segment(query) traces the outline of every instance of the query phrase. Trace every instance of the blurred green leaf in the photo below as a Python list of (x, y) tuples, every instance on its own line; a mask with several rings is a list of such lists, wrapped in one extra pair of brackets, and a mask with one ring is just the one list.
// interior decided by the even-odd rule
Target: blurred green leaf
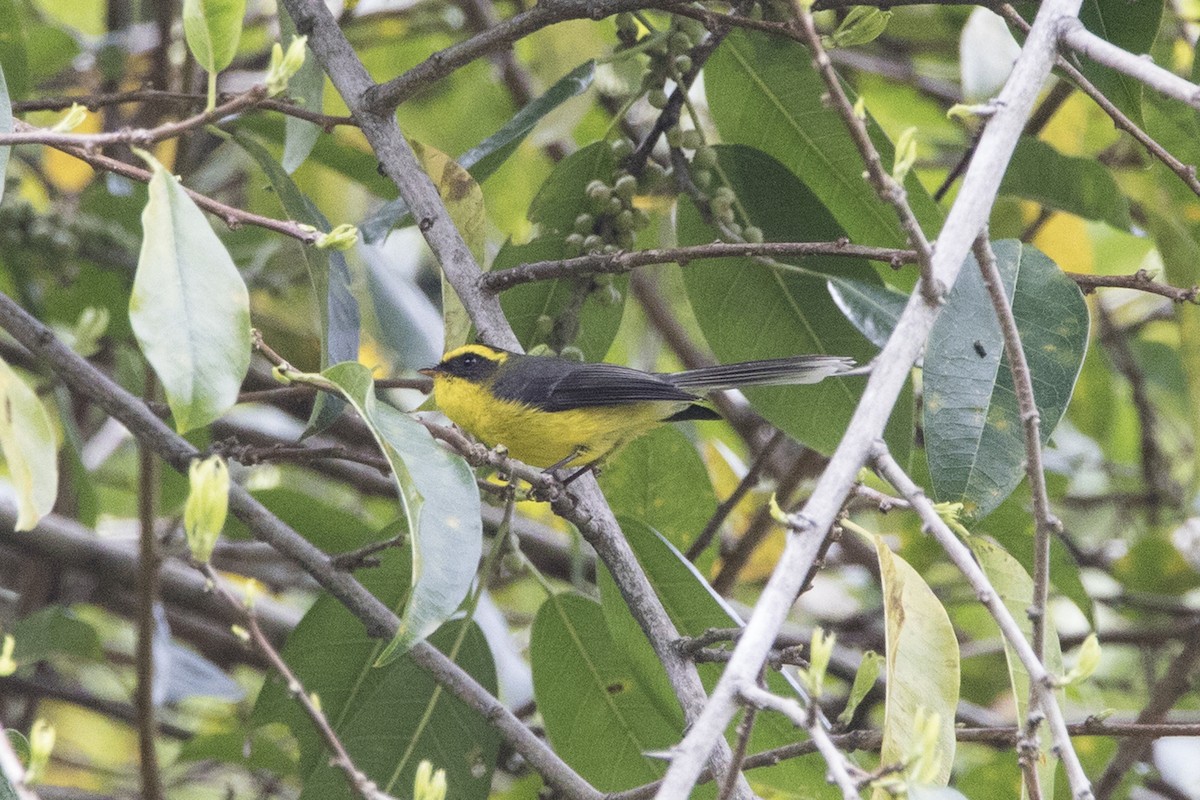
[[(1034, 601), (1033, 582), (1022, 565), (1001, 547), (980, 537), (971, 537), (966, 540), (998, 595), (1015, 620), (1027, 640), (1032, 634), (1032, 625), (1028, 612)], [(1018, 720), (1027, 719), (1030, 681), (1028, 673), (1005, 638), (1004, 647)], [(1041, 735), (1039, 739), (1038, 775), (1044, 797), (1053, 797), (1055, 776), (1058, 760), (1054, 752), (1053, 743), (1049, 735)], [(1052, 616), (1047, 615), (1044, 664), (1051, 675), (1059, 676), (1063, 674), (1062, 652)], [(1060, 689), (1056, 693), (1060, 706), (1065, 700), (1064, 693)], [(1028, 796), (1023, 784), (1022, 796)]]
[[(0, 0), (0, 20), (7, 21), (0, 28), (0, 91), (4, 92), (0, 104), (3, 108), (2, 114), (7, 115), (9, 128), (0, 128), (0, 132), (11, 132), (11, 101), (24, 98), (29, 89), (28, 40), (28, 22), (22, 5), (15, 0)], [(0, 169), (0, 179), (3, 175), (3, 169)], [(3, 85), (7, 79), (7, 88)]]
[(1128, 203), (1109, 170), (1095, 159), (1064, 156), (1047, 143), (1028, 137), (1022, 137), (1001, 183), (1000, 192), (1036, 201), (1045, 206), (1106, 223), (1124, 232), (1131, 227)]
[[(855, 244), (907, 247), (907, 240), (892, 209), (878, 198), (868, 182), (862, 179), (864, 164), (837, 111), (821, 101), (827, 90), (821, 76), (811, 66), (811, 58), (805, 47), (787, 39), (745, 30), (731, 31), (705, 67), (705, 88), (713, 116), (724, 141), (753, 146), (777, 159), (803, 182)], [(935, 238), (941, 223), (941, 212), (913, 174), (906, 182), (909, 202), (930, 239)], [(888, 139), (869, 118), (868, 128), (885, 165), (893, 164), (894, 152)]]
[(645, 754), (669, 748), (679, 740), (680, 730), (673, 720), (664, 716), (615, 648), (599, 604), (578, 594), (553, 594), (543, 603), (534, 621), (530, 638), (530, 648), (535, 696), (549, 738), (557, 753), (597, 789), (607, 792), (625, 790), (663, 777), (667, 762)]
[[(632, 441), (607, 463), (599, 478), (601, 487), (615, 513), (624, 518), (633, 518), (663, 534), (676, 547), (685, 551), (702, 531), (717, 509), (717, 500), (703, 462), (693, 443), (679, 430), (665, 426)], [(715, 559), (715, 551), (709, 548), (697, 565), (704, 572)]]
[[(941, 501), (962, 501), (971, 516), (982, 518), (996, 508), (1024, 477), (1024, 432), (999, 325), (975, 261), (969, 257), (932, 330), (924, 363), (924, 428), (934, 495)], [(1041, 420), (1041, 438), (1044, 445), (1062, 417), (1082, 365), (1088, 337), (1089, 314), (1078, 287), (1053, 262), (1033, 248), (1012, 240), (993, 242), (997, 263), (1012, 307), (1033, 382), (1034, 398)]]
[[(287, 95), (308, 111), (319, 113), (323, 112), (323, 93), (325, 81), (325, 74), (310, 48), (306, 48), (304, 66), (289, 80)], [(320, 125), (289, 115), (284, 120), (285, 129), (284, 148), (281, 164), (284, 171), (290, 175), (307, 159), (322, 132)], [(285, 50), (292, 39), (298, 35), (290, 15), (282, 10), (278, 15), (282, 44)]]
[(143, 242), (129, 305), (130, 321), (142, 351), (161, 381), (178, 430), (183, 432), (209, 424), (233, 406), (249, 366), (251, 352), (249, 298), (245, 284), (225, 248), (202, 213), (172, 175), (151, 158), (153, 176), (149, 184), (149, 199), (142, 214)]
[[(868, 285), (883, 286), (865, 259), (815, 256), (802, 259), (777, 259), (796, 266), (792, 269), (769, 266), (750, 258), (709, 259), (692, 263), (682, 270), (684, 283), (702, 333), (721, 364), (807, 353), (850, 356), (865, 364), (876, 352), (869, 342), (849, 323), (826, 289), (827, 281), (844, 278)], [(719, 172), (734, 191), (748, 220), (763, 230), (765, 242), (835, 241), (846, 234), (818, 198), (781, 164), (758, 150), (742, 146), (718, 146)], [(811, 386), (765, 387), (744, 390), (754, 407), (774, 424), (820, 452), (830, 453), (842, 435), (865, 384), (861, 378), (829, 379)], [(684, 200), (676, 213), (680, 245), (706, 244), (719, 238), (719, 232), (705, 223), (695, 206)], [(903, 459), (907, 457), (908, 443), (895, 442)], [(897, 414), (896, 430), (904, 426)]]
[(446, 621), (464, 599), (473, 581), (481, 553), (482, 532), (479, 495), (473, 474), (465, 461), (440, 447), (420, 423), (392, 407), (376, 401), (370, 370), (357, 363), (343, 363), (327, 369), (322, 375), (337, 385), (369, 428), (390, 465), (411, 536), (412, 548), (412, 589), (394, 639), (379, 657), (378, 663), (387, 664)]
[(18, 509), (15, 531), (31, 531), (41, 518), (53, 510), (58, 492), (58, 458), (55, 428), (39, 397), (12, 368), (6, 361), (0, 358), (0, 406), (3, 410), (0, 420), (0, 447)]
[[(917, 735), (916, 721), (919, 713), (939, 715), (941, 724), (936, 748), (939, 761), (937, 784), (943, 785), (948, 781), (953, 763), (956, 743), (954, 727), (959, 697), (959, 649), (954, 630), (943, 606), (923, 579), (906, 561), (892, 553), (882, 538), (875, 536), (874, 541), (880, 568), (886, 629), (886, 704), (880, 764), (902, 763), (909, 757)], [(873, 796), (879, 798), (888, 796), (878, 788)]]
[(14, 658), (23, 665), (30, 665), (56, 654), (60, 654), (87, 661), (104, 661), (105, 655), (99, 635), (92, 625), (77, 617), (70, 608), (62, 606), (49, 606), (32, 613), (18, 621), (6, 632), (12, 634), (15, 640)]

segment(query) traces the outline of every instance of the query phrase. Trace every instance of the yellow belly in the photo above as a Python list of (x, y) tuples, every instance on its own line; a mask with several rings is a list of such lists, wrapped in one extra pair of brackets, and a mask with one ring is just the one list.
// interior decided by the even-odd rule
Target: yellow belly
[(438, 406), (458, 426), (489, 446), (505, 445), (511, 457), (533, 466), (544, 468), (563, 462), (561, 466), (583, 466), (605, 458), (631, 440), (656, 427), (667, 417), (686, 406), (684, 402), (648, 402), (551, 412), (540, 411), (521, 404), (491, 399), (480, 386), (455, 378), (438, 376), (435, 380), (435, 393)]

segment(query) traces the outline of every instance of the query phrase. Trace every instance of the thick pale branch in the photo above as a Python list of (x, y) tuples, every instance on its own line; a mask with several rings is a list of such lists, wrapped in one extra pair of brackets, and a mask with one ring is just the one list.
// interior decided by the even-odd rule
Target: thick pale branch
[[(704, 760), (737, 709), (737, 689), (756, 676), (838, 513), (856, 481), (857, 474), (877, 440), (935, 320), (936, 310), (918, 293), (911, 297), (890, 339), (878, 358), (846, 434), (801, 513), (794, 516), (785, 550), (705, 711), (677, 749), (658, 797), (673, 798), (685, 796), (699, 776)], [(989, 120), (933, 253), (932, 278), (951, 287), (973, 242), (986, 223), (1001, 180), (1041, 85), (1053, 65), (1060, 22), (1077, 14), (1082, 0), (1046, 0), (996, 105), (997, 111)]]
[(1167, 97), (1178, 100), (1200, 110), (1200, 87), (1157, 65), (1147, 57), (1131, 53), (1089, 31), (1077, 20), (1065, 20), (1061, 28), (1061, 41), (1070, 48), (1096, 62), (1128, 75)]

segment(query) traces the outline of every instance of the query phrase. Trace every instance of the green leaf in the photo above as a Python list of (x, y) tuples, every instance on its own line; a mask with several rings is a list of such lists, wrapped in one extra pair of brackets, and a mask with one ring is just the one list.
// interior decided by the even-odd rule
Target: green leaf
[[(698, 636), (712, 628), (741, 627), (743, 622), (711, 588), (695, 567), (655, 530), (633, 520), (621, 519), (622, 530), (668, 614), (682, 636)], [(661, 663), (639, 625), (633, 618), (608, 571), (600, 568), (598, 575), (602, 609), (615, 647), (653, 699), (654, 708), (676, 725), (680, 736), (683, 730), (683, 716)], [(812, 755), (801, 758), (786, 760), (773, 766), (754, 770), (748, 777), (754, 786), (760, 785), (791, 795), (820, 792), (824, 785), (825, 766), (819, 756)], [(756, 718), (747, 753), (755, 753), (794, 742), (804, 736), (779, 714), (762, 714)], [(768, 670), (767, 685), (772, 692), (784, 696), (796, 696), (797, 688), (790, 678)], [(710, 692), (721, 676), (723, 664), (697, 664), (702, 683)], [(733, 728), (726, 732), (733, 741)]]
[[(941, 723), (935, 752), (939, 765), (936, 783), (944, 786), (949, 779), (955, 751), (954, 723), (959, 697), (959, 648), (953, 627), (943, 606), (919, 574), (904, 560), (890, 551), (882, 537), (875, 536), (875, 547), (879, 561), (884, 600), (886, 640), (886, 703), (880, 764), (887, 765), (901, 763), (911, 755), (911, 747), (916, 738), (915, 722), (919, 712), (939, 714)], [(876, 789), (874, 798), (887, 797), (886, 793)]]
[[(13, 127), (13, 121), (11, 101), (5, 77), (5, 73), (2, 65), (0, 65), (0, 134), (12, 133)], [(6, 181), (7, 167), (12, 147), (5, 146), (0, 148), (0, 201), (3, 200)]]
[[(304, 258), (317, 307), (320, 324), (322, 367), (357, 359), (360, 339), (361, 321), (357, 300), (351, 290), (352, 279), (344, 256), (340, 251), (299, 244)], [(258, 164), (270, 181), (275, 193), (289, 218), (327, 233), (332, 229), (328, 220), (308, 197), (303, 194), (287, 172), (253, 136), (239, 130), (232, 137)], [(339, 416), (344, 404), (327, 393), (319, 393), (308, 423), (306, 434), (316, 433), (328, 427)]]
[(832, 299), (850, 323), (875, 346), (882, 348), (890, 337), (909, 299), (907, 295), (889, 287), (850, 278), (833, 277), (826, 284)]
[[(0, 132), (11, 132), (11, 100), (24, 98), (29, 88), (29, 49), (27, 41), (29, 22), (21, 5), (14, 0), (0, 0), (0, 19), (7, 23), (0, 27), (0, 90), (5, 92), (0, 99), (3, 109), (0, 113), (0, 120), (7, 116), (9, 128), (0, 128)], [(2, 85), (7, 75), (8, 86), (6, 90)], [(4, 170), (0, 169), (0, 180)]]
[[(1024, 477), (1024, 432), (1000, 328), (976, 263), (970, 257), (932, 329), (924, 363), (924, 425), (933, 491), (939, 501), (962, 501), (970, 515), (981, 519), (1002, 502)], [(1076, 284), (1042, 253), (1015, 240), (993, 242), (997, 262), (1013, 311), (1032, 378), (1035, 403), (1040, 415), (1042, 443), (1046, 443), (1065, 410), (1084, 359), (1089, 327), (1088, 309)]]
[(201, 212), (173, 176), (155, 160), (147, 158), (154, 172), (149, 185), (149, 198), (142, 215), (143, 241), (129, 305), (131, 325), (142, 351), (161, 381), (178, 430), (183, 432), (209, 424), (236, 403), (239, 387), (248, 370), (251, 352), (248, 291), (229, 254)]
[[(717, 509), (717, 500), (703, 462), (695, 446), (680, 430), (667, 426), (634, 440), (607, 463), (599, 478), (600, 484), (614, 512), (622, 518), (632, 518), (660, 532), (677, 548), (685, 551), (702, 531)], [(716, 554), (710, 550), (698, 564), (702, 572), (710, 566)]]
[(58, 493), (57, 443), (54, 428), (39, 397), (4, 360), (0, 359), (0, 445), (9, 479), (15, 491), (18, 511), (15, 531), (31, 531), (41, 518), (52, 511)]
[(104, 662), (105, 656), (99, 635), (92, 625), (76, 616), (70, 608), (59, 606), (48, 606), (21, 619), (5, 632), (13, 634), (15, 642), (14, 659), (25, 666), (45, 659), (54, 654), (62, 654), (76, 660)]
[(884, 658), (874, 651), (867, 650), (863, 654), (843, 710), (837, 717), (839, 725), (846, 726), (850, 724), (859, 705), (874, 686), (883, 667)]
[[(815, 256), (803, 259), (777, 259), (795, 267), (768, 266), (750, 258), (713, 259), (691, 263), (681, 271), (687, 293), (704, 336), (720, 362), (725, 363), (808, 353), (850, 356), (866, 363), (876, 351), (848, 321), (827, 292), (826, 282), (838, 277), (883, 287), (867, 260), (828, 256)], [(747, 219), (763, 231), (765, 242), (835, 241), (846, 234), (817, 197), (776, 160), (745, 146), (718, 146), (718, 170), (737, 197)], [(752, 405), (771, 422), (818, 451), (829, 453), (840, 439), (866, 382), (860, 378), (830, 379), (811, 386), (764, 387), (744, 390)], [(719, 238), (719, 232), (705, 223), (692, 202), (681, 202), (676, 216), (680, 245), (706, 244)]]
[[(287, 94), (307, 111), (318, 113), (323, 112), (323, 95), (325, 74), (310, 48), (306, 48), (304, 65), (289, 81)], [(322, 131), (318, 124), (289, 115), (285, 119), (284, 149), (281, 164), (284, 171), (290, 175), (307, 159)], [(282, 43), (285, 50), (289, 42), (298, 35), (290, 14), (281, 11), (278, 15)]]
[[(1021, 564), (998, 545), (978, 536), (968, 538), (967, 542), (996, 592), (1027, 639), (1032, 636), (1032, 624), (1027, 612), (1033, 603), (1033, 582)], [(1004, 649), (1014, 698), (1017, 708), (1017, 720), (1024, 721), (1028, 715), (1029, 674), (1005, 638)], [(1057, 761), (1050, 736), (1044, 733), (1038, 738), (1041, 755), (1038, 760), (1038, 771), (1043, 797), (1053, 797)], [(1044, 663), (1050, 674), (1058, 676), (1063, 674), (1061, 646), (1051, 615), (1046, 615), (1045, 656)], [(1056, 692), (1060, 707), (1065, 701), (1064, 693), (1060, 689)], [(1024, 784), (1021, 795), (1025, 796)]]
[(463, 460), (440, 447), (420, 423), (392, 407), (376, 402), (370, 370), (357, 363), (342, 363), (328, 369), (322, 374), (339, 388), (373, 434), (390, 465), (412, 540), (412, 588), (396, 636), (377, 660), (380, 665), (390, 662), (447, 620), (465, 598), (474, 577), (481, 553), (482, 532), (479, 495), (472, 471)]
[(535, 697), (554, 750), (599, 791), (612, 792), (631, 788), (661, 778), (667, 763), (645, 754), (666, 749), (677, 742), (681, 733), (676, 721), (663, 715), (637, 677), (619, 655), (605, 625), (605, 617), (598, 603), (576, 594), (551, 595), (540, 607), (531, 631), (530, 650)]
[(246, 4), (245, 0), (184, 0), (182, 11), (185, 36), (188, 46), (196, 60), (208, 73), (215, 74), (228, 67), (236, 53), (242, 29)]
[[(1084, 0), (1079, 17), (1088, 29), (1102, 38), (1134, 54), (1145, 54), (1149, 52), (1158, 31), (1164, 4), (1162, 0)], [(1085, 57), (1079, 59), (1081, 68), (1086, 77), (1119, 108), (1140, 125), (1142, 121), (1142, 83), (1134, 78), (1095, 63)]]
[[(455, 160), (459, 165), (470, 172), (477, 183), (483, 183), (512, 155), (540, 120), (567, 100), (580, 94), (590, 86), (594, 76), (595, 61), (589, 60), (565, 75), (544, 93), (517, 112), (503, 127)], [(410, 212), (402, 197), (385, 204), (361, 223), (360, 228), (365, 242), (372, 243), (383, 239), (389, 231), (401, 224)]]
[[(893, 208), (882, 202), (862, 175), (865, 166), (838, 113), (820, 99), (828, 92), (824, 81), (811, 66), (811, 58), (805, 47), (784, 38), (738, 29), (729, 34), (705, 67), (705, 86), (712, 114), (724, 141), (753, 146), (777, 159), (803, 182), (854, 243), (904, 247), (908, 245)], [(909, 202), (930, 239), (935, 238), (941, 223), (941, 212), (913, 174), (905, 183)], [(885, 166), (894, 162), (893, 146), (870, 118), (868, 128)]]
[(1036, 201), (1045, 206), (1107, 223), (1118, 230), (1127, 231), (1131, 226), (1128, 203), (1109, 170), (1094, 159), (1064, 156), (1047, 143), (1030, 137), (1022, 137), (1002, 182), (999, 192)]
[[(390, 665), (371, 689), (359, 692), (363, 701), (354, 711), (343, 711), (337, 732), (356, 764), (372, 778), (385, 793), (397, 797), (410, 797), (417, 767), (423, 759), (446, 771), (450, 797), (466, 800), (486, 800), (501, 741), (498, 732), (481, 715), (437, 684), (431, 674), (406, 656)], [(454, 659), (492, 694), (496, 692), (495, 666), (485, 638), (475, 623), (454, 622), (439, 630), (430, 640), (430, 644), (449, 654), (463, 624), (470, 625)], [(343, 772), (322, 758), (302, 781), (301, 800), (352, 800), (361, 796), (349, 788)]]

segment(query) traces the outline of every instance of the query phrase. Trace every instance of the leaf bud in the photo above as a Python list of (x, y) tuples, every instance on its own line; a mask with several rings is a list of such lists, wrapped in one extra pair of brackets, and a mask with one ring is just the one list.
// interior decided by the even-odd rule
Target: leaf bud
[(204, 564), (209, 561), (217, 539), (223, 528), (227, 516), (230, 479), (227, 465), (221, 457), (215, 455), (207, 459), (196, 459), (192, 461), (189, 470), (190, 491), (185, 505), (184, 522), (187, 541), (193, 557)]

